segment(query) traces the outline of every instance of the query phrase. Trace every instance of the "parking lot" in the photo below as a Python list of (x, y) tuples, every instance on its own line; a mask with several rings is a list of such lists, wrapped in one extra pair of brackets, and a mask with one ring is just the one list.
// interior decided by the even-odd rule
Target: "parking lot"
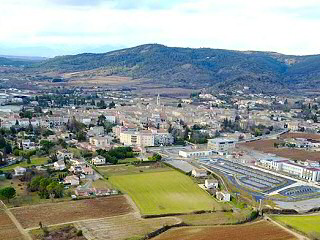
[(267, 194), (268, 193), (284, 187), (294, 183), (294, 181), (284, 178), (267, 173), (248, 167), (247, 166), (219, 158), (205, 158), (199, 160), (201, 164), (205, 165), (207, 168), (212, 169), (221, 173), (228, 177), (232, 176), (240, 186), (259, 192)]
[(280, 193), (281, 195), (294, 198), (295, 197), (299, 197), (303, 195), (310, 194), (315, 194), (319, 193), (320, 195), (320, 189), (315, 187), (310, 186), (306, 186), (302, 185), (303, 186), (298, 186), (285, 189), (286, 190), (279, 191), (279, 195)]

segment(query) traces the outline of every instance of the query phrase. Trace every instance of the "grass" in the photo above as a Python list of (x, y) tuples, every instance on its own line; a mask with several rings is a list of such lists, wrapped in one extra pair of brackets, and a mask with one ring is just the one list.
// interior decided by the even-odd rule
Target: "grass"
[(11, 165), (7, 167), (1, 168), (0, 170), (5, 171), (11, 171), (16, 167), (18, 166), (23, 167), (25, 168), (30, 167), (34, 165), (40, 165), (47, 164), (49, 159), (48, 157), (31, 157), (31, 163), (29, 164), (25, 161), (17, 164)]
[(118, 160), (118, 164), (125, 164), (130, 163), (139, 162), (140, 160), (136, 158), (124, 158), (126, 159), (122, 159)]
[(223, 224), (235, 224), (242, 221), (246, 220), (246, 218), (250, 216), (251, 211), (249, 210), (244, 210), (242, 211), (233, 213), (231, 212), (216, 212), (212, 213), (196, 214), (191, 214), (178, 216), (183, 222), (189, 225), (200, 226), (214, 225)]
[(275, 216), (271, 217), (275, 220), (278, 221), (283, 224), (291, 227), (297, 230), (306, 234), (309, 234), (313, 232), (320, 234), (320, 215), (315, 216), (315, 215), (311, 216)]
[(179, 172), (172, 170), (168, 171), (145, 173), (126, 175), (113, 176), (109, 178), (111, 183), (122, 191), (128, 193), (136, 203), (143, 215), (153, 215), (175, 213), (184, 213), (202, 210), (211, 210), (220, 208), (220, 205), (210, 196), (203, 190), (196, 185), (189, 177)]
[(169, 171), (173, 171), (172, 168), (168, 167), (161, 163), (153, 163), (155, 164), (141, 165), (137, 165), (139, 166), (127, 164), (129, 165), (126, 165), (122, 164), (122, 165), (102, 166), (97, 167), (98, 171), (106, 177), (116, 176), (120, 175), (141, 174), (149, 172), (154, 172)]

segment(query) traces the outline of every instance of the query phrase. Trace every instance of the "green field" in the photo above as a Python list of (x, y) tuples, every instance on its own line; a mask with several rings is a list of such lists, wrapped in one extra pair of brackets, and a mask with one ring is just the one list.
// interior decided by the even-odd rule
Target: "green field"
[(17, 164), (11, 165), (7, 167), (1, 168), (0, 170), (5, 171), (10, 171), (14, 169), (14, 168), (18, 166), (23, 167), (30, 167), (34, 165), (41, 165), (46, 164), (48, 163), (48, 159), (50, 159), (47, 157), (31, 157), (31, 163), (29, 164), (25, 161)]
[(168, 171), (172, 170), (172, 169), (161, 163), (154, 163), (156, 164), (140, 165), (133, 165), (127, 164), (129, 165), (123, 164), (108, 166), (101, 166), (97, 167), (97, 170), (106, 177), (108, 177), (120, 175), (143, 174), (149, 172), (155, 172)]
[(316, 233), (320, 235), (320, 215), (316, 216), (277, 216), (271, 217), (275, 220), (283, 224), (291, 227), (301, 232), (303, 232), (308, 235), (313, 232), (314, 233)]
[(136, 174), (112, 176), (109, 179), (111, 183), (122, 191), (130, 195), (140, 209), (142, 215), (190, 212), (200, 210), (210, 210), (219, 208), (220, 206), (212, 197), (199, 187), (187, 176), (176, 171), (170, 170), (171, 171), (153, 172)]

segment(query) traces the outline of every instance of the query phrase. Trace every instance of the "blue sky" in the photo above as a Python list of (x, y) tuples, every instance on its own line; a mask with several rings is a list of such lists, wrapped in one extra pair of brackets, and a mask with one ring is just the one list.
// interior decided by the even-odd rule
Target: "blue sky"
[(270, 0), (266, 1), (252, 0), (92, 0), (0, 0), (0, 54), (33, 55), (49, 56), (80, 53), (81, 52), (101, 52), (148, 43), (158, 43), (170, 46), (187, 47), (204, 47), (240, 50), (250, 50), (273, 51), (289, 54), (320, 54), (320, 30), (320, 0)]

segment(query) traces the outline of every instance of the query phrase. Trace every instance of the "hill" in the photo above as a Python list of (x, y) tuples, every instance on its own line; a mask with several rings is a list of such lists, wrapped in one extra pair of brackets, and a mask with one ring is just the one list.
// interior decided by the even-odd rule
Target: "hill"
[(46, 60), (34, 65), (29, 70), (40, 72), (56, 72), (60, 74), (65, 73), (80, 72), (90, 70), (90, 75), (95, 74), (95, 70), (101, 74), (101, 69), (106, 76), (114, 75), (130, 77), (133, 79), (142, 79), (150, 83), (172, 87), (195, 88), (211, 87), (216, 88), (233, 88), (241, 86), (248, 86), (255, 90), (275, 91), (293, 89), (312, 89), (316, 84), (320, 82), (320, 55), (302, 56), (285, 55), (272, 52), (242, 51), (202, 48), (197, 49), (187, 48), (167, 47), (163, 45), (155, 44), (147, 44), (140, 46), (98, 54), (86, 53), (75, 55), (61, 56)]

